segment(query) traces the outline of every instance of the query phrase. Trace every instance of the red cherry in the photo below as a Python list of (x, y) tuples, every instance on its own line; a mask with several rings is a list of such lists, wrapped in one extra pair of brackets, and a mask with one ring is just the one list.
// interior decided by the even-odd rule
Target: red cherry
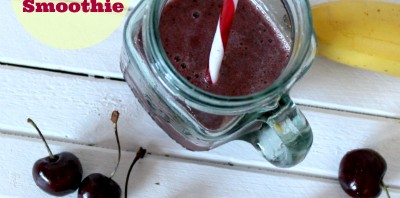
[(82, 178), (82, 167), (80, 162), (78, 158), (73, 154), (69, 152), (64, 152), (54, 155), (52, 153), (45, 139), (40, 130), (32, 120), (28, 118), (28, 122), (33, 125), (38, 132), (44, 143), (48, 151), (49, 156), (40, 159), (36, 161), (34, 165), (32, 170), (32, 174), (34, 181), (39, 188), (48, 193), (52, 195), (59, 196), (63, 196), (73, 192), (78, 188)]
[(121, 155), (121, 151), (117, 127), (117, 123), (119, 116), (118, 110), (112, 113), (111, 119), (114, 125), (114, 130), (118, 147), (118, 160), (115, 168), (110, 177), (107, 177), (99, 173), (95, 173), (88, 176), (83, 180), (79, 187), (78, 194), (78, 198), (114, 198), (119, 198), (121, 195), (121, 189), (119, 185), (112, 179), (118, 167), (120, 160)]
[(79, 188), (78, 193), (78, 198), (120, 198), (121, 196), (121, 189), (119, 185), (113, 180), (110, 178), (98, 173), (94, 173), (86, 177), (82, 182)]
[(33, 167), (32, 172), (33, 177), (36, 184), (39, 187), (44, 191), (52, 195), (59, 196), (63, 196), (73, 192), (78, 189), (82, 178), (82, 168), (79, 160), (74, 154), (67, 152), (62, 152), (62, 153), (54, 155), (54, 158), (46, 157), (37, 160)]
[(387, 167), (386, 162), (382, 156), (377, 152), (371, 149), (357, 149), (349, 152), (345, 154), (341, 161), (339, 169), (339, 181), (342, 188), (349, 196), (362, 198), (366, 197), (370, 198), (373, 197), (377, 197), (381, 194), (382, 186), (386, 188), (384, 185), (382, 180), (385, 174)]

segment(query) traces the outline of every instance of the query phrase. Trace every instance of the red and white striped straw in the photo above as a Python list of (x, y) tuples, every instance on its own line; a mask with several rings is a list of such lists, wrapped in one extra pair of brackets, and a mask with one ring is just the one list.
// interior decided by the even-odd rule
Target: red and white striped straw
[(218, 81), (219, 76), (219, 72), (223, 58), (225, 49), (228, 41), (230, 31), (234, 17), (234, 13), (236, 9), (238, 0), (224, 0), (220, 16), (215, 34), (210, 53), (209, 60), (209, 65), (207, 71), (207, 77), (210, 82), (214, 84)]

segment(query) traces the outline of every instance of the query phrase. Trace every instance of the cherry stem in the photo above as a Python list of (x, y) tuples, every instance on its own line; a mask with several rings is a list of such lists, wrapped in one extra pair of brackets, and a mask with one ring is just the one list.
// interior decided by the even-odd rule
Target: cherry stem
[(140, 147), (136, 154), (135, 158), (134, 159), (129, 168), (126, 179), (125, 186), (125, 198), (127, 198), (128, 185), (129, 181), (130, 174), (132, 169), (135, 164), (139, 159), (144, 157), (146, 153), (146, 149), (144, 149), (141, 147)]
[(388, 186), (382, 181), (381, 180), (381, 185), (383, 188), (388, 198), (390, 198), (390, 195), (388, 190)]
[(118, 149), (118, 158), (116, 166), (114, 170), (111, 174), (109, 178), (111, 179), (115, 174), (118, 168), (120, 162), (121, 154), (121, 148), (119, 139), (118, 132), (117, 124), (119, 116), (119, 112), (117, 111), (113, 111), (111, 118), (111, 120), (113, 123), (114, 130), (117, 143)]
[(49, 158), (52, 160), (56, 159), (55, 158), (45, 139), (40, 130), (35, 123), (31, 118), (28, 118), (27, 121), (29, 123), (36, 129), (44, 143), (46, 147), (49, 154)]

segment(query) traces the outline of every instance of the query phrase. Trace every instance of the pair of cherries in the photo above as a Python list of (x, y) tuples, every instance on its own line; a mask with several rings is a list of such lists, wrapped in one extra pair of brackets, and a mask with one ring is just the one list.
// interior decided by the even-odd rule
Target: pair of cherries
[[(118, 147), (118, 160), (115, 169), (109, 177), (99, 173), (89, 174), (81, 183), (82, 177), (82, 167), (79, 159), (73, 154), (69, 152), (63, 152), (53, 155), (44, 137), (39, 129), (32, 119), (28, 118), (28, 122), (33, 125), (38, 132), (44, 143), (47, 149), (49, 156), (37, 160), (34, 165), (32, 171), (33, 178), (37, 186), (49, 194), (57, 196), (63, 196), (71, 193), (75, 191), (79, 188), (78, 193), (78, 198), (84, 197), (87, 198), (93, 197), (100, 198), (104, 197), (107, 198), (121, 198), (121, 187), (112, 179), (117, 169), (120, 161), (121, 153), (120, 143), (118, 136), (117, 123), (119, 115), (118, 111), (113, 111), (111, 119), (114, 125), (114, 129)], [(136, 155), (135, 159), (133, 161), (129, 170), (125, 187), (125, 198), (127, 195), (127, 184), (129, 179), (129, 175), (133, 166), (137, 160), (144, 157), (147, 150), (140, 148)]]

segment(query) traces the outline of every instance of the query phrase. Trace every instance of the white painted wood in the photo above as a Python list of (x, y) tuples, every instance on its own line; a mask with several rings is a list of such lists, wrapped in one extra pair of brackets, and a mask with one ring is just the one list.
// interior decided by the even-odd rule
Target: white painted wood
[[(117, 108), (121, 114), (119, 129), (123, 151), (123, 159), (120, 170), (115, 177), (118, 183), (123, 184), (126, 171), (136, 149), (140, 146), (148, 148), (153, 154), (139, 163), (133, 176), (131, 197), (314, 197), (345, 197), (336, 181), (338, 166), (341, 158), (348, 150), (364, 147), (372, 148), (380, 152), (386, 159), (388, 166), (385, 182), (391, 186), (392, 197), (400, 197), (400, 165), (398, 157), (400, 145), (400, 79), (335, 63), (318, 56), (309, 72), (296, 84), (291, 93), (295, 101), (302, 104), (301, 108), (314, 130), (314, 144), (307, 158), (298, 166), (288, 169), (278, 169), (269, 164), (247, 143), (238, 141), (232, 142), (208, 152), (192, 152), (184, 149), (168, 137), (150, 118), (139, 105), (125, 82), (116, 81), (12, 67), (0, 65), (0, 150), (0, 182), (0, 197), (26, 197), (29, 191), (29, 197), (47, 197), (31, 182), (30, 168), (35, 160), (45, 155), (45, 151), (32, 127), (25, 122), (28, 117), (33, 118), (51, 142), (51, 146), (55, 152), (66, 150), (72, 151), (81, 157), (86, 176), (89, 172), (109, 172), (113, 169), (116, 156), (116, 147), (110, 120), (110, 113)], [(119, 55), (121, 44), (122, 26), (104, 42), (90, 48), (75, 51), (67, 50), (59, 50), (42, 45), (27, 34), (16, 20), (11, 10), (10, 0), (0, 2), (0, 18), (4, 28), (0, 28), (0, 47), (0, 61), (36, 67), (117, 78), (122, 78), (119, 68)], [(321, 1), (312, 0), (313, 5)], [(84, 145), (96, 145), (90, 147)]]
[[(309, 105), (321, 106), (366, 113), (400, 118), (400, 100), (395, 100), (400, 97), (400, 78), (398, 78), (346, 66), (318, 57), (313, 66), (305, 77), (293, 88), (292, 95), (297, 102)], [(119, 66), (119, 59), (122, 43), (122, 30), (123, 24), (108, 38), (103, 42), (95, 46), (89, 48), (78, 50), (60, 50), (46, 46), (37, 41), (26, 32), (15, 17), (11, 8), (11, 0), (1, 2), (0, 7), (0, 17), (5, 28), (0, 28), (0, 46), (5, 46), (0, 49), (0, 61), (37, 67), (44, 68), (96, 75), (115, 78), (122, 78)], [(137, 0), (131, 2), (131, 7), (137, 4)], [(323, 1), (315, 0), (310, 3), (315, 4)]]
[[(117, 30), (104, 41), (94, 46), (78, 50), (64, 50), (53, 48), (43, 44), (31, 36), (23, 27), (19, 22), (15, 15), (11, 5), (11, 0), (5, 0), (0, 3), (0, 16), (2, 24), (2, 28), (0, 28), (0, 46), (2, 46), (0, 50), (0, 61), (2, 62), (25, 65), (51, 69), (96, 75), (117, 78), (122, 78), (119, 66), (119, 60), (122, 43), (122, 33), (124, 20)], [(136, 5), (139, 0), (132, 0), (132, 5)]]
[(400, 92), (400, 78), (374, 72), (353, 67), (346, 66), (341, 64), (332, 62), (322, 57), (318, 57), (309, 71), (304, 78), (299, 81), (294, 87), (290, 93), (296, 102), (309, 105), (319, 106), (336, 109), (346, 110), (370, 114), (400, 118)]
[[(184, 149), (170, 138), (158, 127), (154, 123), (138, 104), (127, 85), (123, 82), (99, 79), (10, 67), (2, 67), (0, 74), (0, 90), (2, 94), (0, 106), (0, 129), (9, 133), (37, 137), (36, 133), (31, 126), (26, 123), (27, 116), (33, 118), (48, 138), (53, 139), (84, 144), (93, 144), (101, 147), (116, 148), (109, 115), (114, 109), (118, 109), (121, 114), (119, 130), (123, 149), (131, 151), (139, 145), (149, 148), (154, 153), (171, 155), (183, 158), (222, 163), (230, 163), (259, 168), (277, 169), (266, 162), (249, 144), (242, 142), (232, 142), (209, 152), (191, 152)], [(389, 184), (398, 186), (400, 182), (398, 174), (400, 170), (397, 152), (400, 148), (400, 121), (396, 119), (389, 119), (330, 110), (306, 107), (301, 107), (314, 131), (314, 144), (308, 156), (304, 162), (293, 168), (284, 171), (301, 173), (332, 178), (336, 177), (339, 163), (342, 155), (349, 150), (362, 147), (371, 147), (381, 152), (388, 162), (388, 173), (387, 178)]]
[[(26, 32), (17, 19), (12, 9), (11, 0), (5, 0), (0, 3), (0, 17), (4, 28), (0, 28), (0, 57), (0, 61), (23, 65), (27, 65), (45, 68), (97, 75), (110, 77), (123, 78), (119, 69), (119, 57), (122, 44), (122, 34), (123, 22), (120, 26), (109, 38), (95, 46), (89, 48), (78, 50), (60, 50), (45, 45), (36, 40)], [(311, 4), (318, 4), (329, 0), (310, 0)], [(135, 7), (139, 1), (137, 0), (131, 0), (130, 8)], [(391, 2), (400, 3), (400, 0), (385, 0)]]
[[(336, 180), (297, 175), (267, 170), (260, 170), (238, 166), (221, 165), (199, 161), (187, 160), (161, 156), (152, 154), (147, 155), (136, 164), (130, 177), (128, 192), (128, 197), (199, 197), (217, 198), (224, 197), (297, 197), (301, 198), (308, 197), (346, 197)], [(38, 159), (46, 156), (46, 152), (41, 140), (0, 134), (0, 143), (3, 147), (0, 151), (1, 164), (0, 179), (4, 185), (0, 185), (0, 197), (23, 197), (38, 198), (53, 197), (44, 193), (34, 184), (31, 174), (33, 164)], [(117, 151), (113, 150), (59, 142), (48, 141), (54, 153), (69, 151), (77, 155), (83, 165), (84, 177), (92, 173), (101, 173), (107, 176), (114, 169)], [(131, 162), (136, 152), (123, 152), (119, 169), (113, 179), (124, 189), (126, 175)], [(396, 197), (400, 196), (400, 189), (390, 189), (392, 196)], [(67, 196), (65, 197), (76, 197), (76, 192)]]
[[(137, 102), (126, 83), (122, 82), (107, 80), (101, 80), (85, 77), (80, 77), (49, 72), (45, 72), (28, 69), (22, 69), (10, 67), (2, 67), (0, 74), (0, 93), (2, 94), (0, 98), (0, 128), (4, 130), (15, 131), (22, 134), (33, 134), (34, 130), (30, 125), (26, 123), (26, 119), (30, 117), (35, 120), (42, 129), (50, 138), (63, 139), (88, 144), (100, 144), (103, 146), (110, 146), (109, 140), (113, 138), (113, 131), (110, 119), (111, 112), (116, 109), (120, 111), (121, 115), (120, 122), (124, 124), (121, 129), (121, 134), (128, 134), (125, 140), (140, 141), (144, 143), (160, 142), (164, 139), (170, 139), (155, 125)], [(157, 135), (150, 140), (146, 135), (150, 131), (156, 134), (161, 134), (161, 136)], [(144, 136), (138, 140), (133, 140), (138, 137)], [(110, 145), (114, 145), (113, 141)], [(147, 139), (150, 141), (143, 141)]]

